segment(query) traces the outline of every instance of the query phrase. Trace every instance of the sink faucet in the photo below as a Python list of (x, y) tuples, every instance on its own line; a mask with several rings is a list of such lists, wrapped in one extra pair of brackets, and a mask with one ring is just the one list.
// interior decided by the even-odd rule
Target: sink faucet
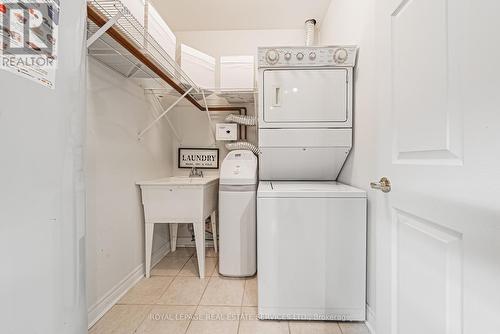
[(203, 177), (203, 171), (199, 170), (195, 167), (192, 167), (189, 175), (190, 178), (195, 177)]

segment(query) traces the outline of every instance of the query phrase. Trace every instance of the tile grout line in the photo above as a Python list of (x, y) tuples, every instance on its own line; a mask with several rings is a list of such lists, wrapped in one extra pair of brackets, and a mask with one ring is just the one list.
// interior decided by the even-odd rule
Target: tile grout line
[(175, 279), (175, 277), (173, 277), (163, 290), (158, 298), (157, 297), (156, 304), (158, 304), (158, 303), (161, 299), (168, 289), (173, 283)]
[(344, 331), (343, 331), (341, 326), (340, 326), (339, 322), (336, 322), (338, 327), (339, 327), (340, 331), (341, 334), (344, 334)]
[[(184, 334), (186, 334), (189, 329), (190, 326), (192, 322), (198, 308), (198, 306), (195, 306), (194, 310), (192, 314), (189, 322), (185, 329)], [(178, 272), (174, 280), (178, 278), (180, 273), (185, 266), (193, 257), (195, 253), (193, 252), (186, 262)], [(208, 283), (207, 284), (208, 286)], [(165, 292), (166, 294), (166, 291)]]
[(188, 326), (186, 326), (186, 328), (184, 332), (184, 334), (186, 334), (187, 333), (192, 322), (197, 310), (198, 306), (195, 306), (194, 310), (190, 318), (190, 320), (188, 324)]
[(212, 277), (210, 277), (202, 293), (197, 305), (196, 304), (195, 310), (193, 314), (193, 317), (191, 318), (189, 323), (187, 327), (185, 332), (183, 333), (185, 334), (187, 333), (195, 315), (197, 312), (200, 306), (201, 301), (204, 295)]
[[(210, 276), (208, 279), (208, 281), (202, 293), (198, 302), (198, 306), (200, 306), (202, 300), (204, 295), (205, 295), (206, 291), (207, 290), (210, 283), (210, 280), (211, 282), (213, 276)], [(206, 305), (201, 305), (204, 306)]]
[(133, 326), (135, 327), (133, 333), (136, 333), (137, 331), (146, 320), (148, 316), (149, 314), (150, 316), (153, 307), (149, 305), (148, 304), (148, 309), (150, 309), (146, 313), (142, 320), (139, 322), (137, 326)]
[[(208, 281), (201, 295), (197, 305), (196, 306), (195, 310), (195, 314), (199, 307), (202, 299), (206, 291), (211, 280), (213, 276), (209, 276)], [(192, 318), (189, 324), (190, 325), (192, 321)], [(186, 329), (186, 333), (187, 331), (188, 329)], [(191, 256), (194, 256), (194, 252), (193, 255)], [(187, 327), (189, 328), (189, 326)], [(205, 258), (206, 260), (206, 257)]]
[[(166, 277), (173, 277), (173, 279), (169, 282), (156, 301), (155, 305), (163, 305), (158, 303), (167, 291), (168, 289), (173, 283), (179, 275), (179, 274), (192, 257), (193, 255), (191, 254), (187, 259), (187, 260), (180, 269), (175, 276), (163, 276)], [(169, 255), (167, 253), (164, 258), (165, 258)]]
[(187, 263), (189, 263), (192, 258), (193, 258), (194, 254), (191, 254), (191, 255), (183, 265), (177, 273), (175, 277), (177, 277), (175, 278), (179, 277), (180, 272), (183, 270)]
[(237, 330), (237, 333), (239, 333), (243, 314), (243, 303), (245, 295), (247, 283), (247, 279), (245, 279), (244, 284), (243, 294), (242, 294), (240, 306), (240, 313)]

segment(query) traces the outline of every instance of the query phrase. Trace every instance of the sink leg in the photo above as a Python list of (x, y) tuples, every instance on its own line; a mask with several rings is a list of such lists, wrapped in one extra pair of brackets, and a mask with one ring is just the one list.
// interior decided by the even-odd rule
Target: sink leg
[(218, 249), (217, 240), (217, 236), (216, 211), (213, 211), (211, 215), (211, 224), (213, 236), (214, 248), (215, 253), (217, 253)]
[(170, 238), (171, 248), (171, 252), (175, 252), (176, 250), (177, 235), (178, 229), (178, 224), (169, 224)]
[(145, 260), (146, 266), (145, 270), (146, 278), (150, 278), (151, 264), (152, 251), (153, 241), (154, 227), (154, 223), (146, 223), (145, 226)]
[(193, 223), (193, 225), (195, 236), (196, 248), (197, 256), (199, 271), (200, 278), (205, 278), (205, 225), (203, 221), (201, 222), (197, 222)]

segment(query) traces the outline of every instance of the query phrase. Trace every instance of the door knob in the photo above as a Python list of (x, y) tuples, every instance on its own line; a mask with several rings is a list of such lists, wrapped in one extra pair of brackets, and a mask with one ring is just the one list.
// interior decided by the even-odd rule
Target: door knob
[(371, 182), (370, 185), (372, 189), (376, 189), (380, 190), (385, 193), (387, 193), (391, 191), (391, 184), (389, 179), (385, 177), (382, 177), (379, 182)]

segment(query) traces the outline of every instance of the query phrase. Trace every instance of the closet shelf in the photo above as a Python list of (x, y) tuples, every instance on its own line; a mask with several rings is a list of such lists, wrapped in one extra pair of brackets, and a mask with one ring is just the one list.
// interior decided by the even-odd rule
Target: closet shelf
[[(221, 106), (230, 106), (250, 104), (255, 103), (256, 89), (205, 89), (204, 92), (208, 107)], [(166, 99), (170, 98), (174, 98), (178, 96), (177, 92), (171, 88), (148, 88), (146, 85), (144, 88), (149, 91)], [(203, 94), (201, 93), (192, 93), (191, 96), (198, 101), (203, 101)]]
[[(172, 58), (147, 31), (145, 27), (141, 24), (119, 0), (88, 0), (87, 5), (87, 14), (88, 54), (110, 68), (116, 71), (125, 77), (135, 79), (139, 81), (144, 80), (154, 81), (157, 88), (174, 93), (180, 96), (186, 94), (185, 99), (201, 111), (234, 111), (239, 112), (243, 107), (237, 107), (232, 105), (214, 106), (205, 105), (203, 101), (204, 90), (197, 86)], [(206, 96), (212, 92), (205, 92)]]
[(219, 89), (214, 91), (213, 95), (218, 98), (222, 98), (228, 102), (226, 103), (233, 104), (251, 104), (255, 102), (255, 98), (257, 91), (254, 89), (250, 90), (244, 89)]

